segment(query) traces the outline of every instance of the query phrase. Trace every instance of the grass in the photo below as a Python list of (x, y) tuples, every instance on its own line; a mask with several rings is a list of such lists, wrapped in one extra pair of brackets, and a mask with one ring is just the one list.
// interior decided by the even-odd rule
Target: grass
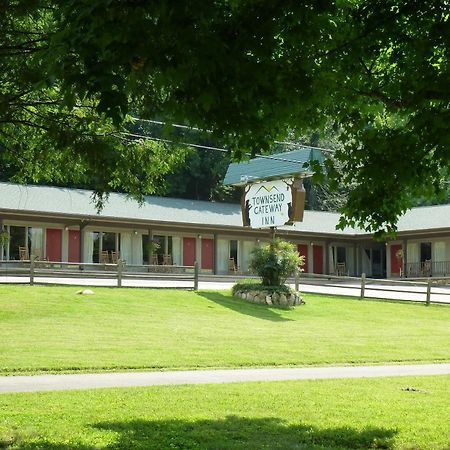
[(198, 368), (258, 366), (290, 366), (365, 363), (449, 361), (450, 307), (425, 305), (367, 301), (326, 296), (305, 295), (306, 304), (293, 310), (277, 310), (233, 299), (228, 292), (131, 289), (94, 288), (95, 295), (87, 296), (75, 295), (78, 287), (18, 286), (4, 286), (0, 287), (0, 374), (44, 372)]
[(213, 449), (217, 450), (304, 449), (318, 450), (333, 449), (449, 449), (449, 376), (419, 377), (250, 383), (94, 390), (0, 395), (0, 448), (28, 450), (149, 449)]

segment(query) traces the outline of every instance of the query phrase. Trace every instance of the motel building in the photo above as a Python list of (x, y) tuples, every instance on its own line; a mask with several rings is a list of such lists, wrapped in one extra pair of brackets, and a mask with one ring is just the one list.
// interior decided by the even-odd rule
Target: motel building
[[(102, 211), (97, 212), (91, 198), (91, 192), (86, 190), (0, 183), (0, 228), (9, 234), (9, 241), (0, 247), (0, 261), (20, 262), (31, 257), (53, 262), (100, 263), (114, 255), (129, 265), (155, 265), (192, 266), (196, 260), (203, 274), (247, 274), (251, 250), (269, 239), (269, 229), (243, 227), (240, 204), (232, 204), (148, 196), (142, 205), (122, 194), (112, 193)], [(342, 231), (335, 229), (340, 214), (328, 212), (305, 211), (303, 221), (277, 228), (277, 236), (295, 244), (300, 254), (305, 256), (305, 273), (359, 276), (363, 273), (370, 277), (421, 277), (450, 275), (450, 204), (410, 209), (399, 221), (397, 239), (384, 242), (375, 241), (372, 235), (360, 229), (348, 228)], [(152, 253), (149, 249), (149, 243), (157, 242), (159, 246)]]

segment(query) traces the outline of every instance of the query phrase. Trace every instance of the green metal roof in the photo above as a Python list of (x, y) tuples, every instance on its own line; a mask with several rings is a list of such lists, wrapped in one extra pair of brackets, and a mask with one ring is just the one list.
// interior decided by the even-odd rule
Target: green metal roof
[(305, 147), (305, 148), (277, 154), (262, 156), (243, 162), (230, 164), (227, 171), (223, 184), (240, 186), (256, 180), (268, 180), (280, 178), (288, 178), (298, 174), (308, 175), (312, 174), (311, 169), (307, 167), (307, 163), (313, 160), (318, 160), (321, 164), (325, 158), (319, 150), (313, 148)]

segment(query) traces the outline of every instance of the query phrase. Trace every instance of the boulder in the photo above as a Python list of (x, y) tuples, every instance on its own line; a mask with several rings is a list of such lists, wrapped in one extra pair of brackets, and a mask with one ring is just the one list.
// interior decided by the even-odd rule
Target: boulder
[(85, 295), (92, 295), (95, 293), (90, 289), (82, 289), (84, 290), (80, 290), (76, 292), (76, 294)]

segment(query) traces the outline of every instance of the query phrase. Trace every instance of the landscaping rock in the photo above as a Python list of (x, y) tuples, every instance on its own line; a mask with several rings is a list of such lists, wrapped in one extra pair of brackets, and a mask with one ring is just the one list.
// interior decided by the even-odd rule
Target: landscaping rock
[(85, 290), (80, 290), (76, 292), (76, 294), (87, 295), (92, 295), (95, 293), (90, 289), (83, 289)]
[(298, 293), (293, 292), (289, 294), (285, 293), (274, 292), (271, 290), (252, 290), (247, 292), (245, 291), (236, 291), (234, 295), (239, 298), (240, 298), (249, 302), (278, 307), (284, 308), (294, 307), (305, 303)]

